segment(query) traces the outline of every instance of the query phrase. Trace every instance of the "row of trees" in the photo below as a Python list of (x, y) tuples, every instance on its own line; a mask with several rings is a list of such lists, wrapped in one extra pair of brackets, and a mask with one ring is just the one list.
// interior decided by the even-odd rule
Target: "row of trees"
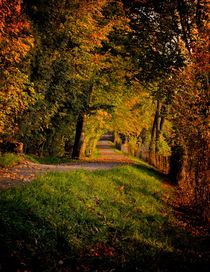
[(191, 196), (205, 218), (209, 207), (208, 160), (209, 137), (208, 133), (209, 97), (209, 72), (208, 68), (209, 58), (208, 50), (209, 38), (209, 29), (208, 20), (209, 2), (202, 0), (158, 0), (136, 0), (132, 1), (120, 0), (98, 0), (94, 1), (64, 0), (59, 1), (35, 0), (0, 0), (0, 60), (1, 64), (0, 87), (0, 132), (1, 142), (20, 141), (24, 143), (24, 152), (40, 155), (51, 155), (62, 156), (68, 153), (74, 158), (92, 154), (99, 136), (108, 130), (114, 132), (116, 142), (126, 141), (129, 145), (132, 153), (136, 155), (137, 149), (146, 150), (152, 154), (171, 155), (171, 176), (174, 181), (179, 183), (188, 195), (191, 191)]
[[(209, 24), (208, 19), (209, 7), (209, 1), (186, 1), (182, 0), (172, 1), (126, 1), (131, 28), (135, 31), (130, 33), (130, 41), (128, 49), (138, 70), (136, 77), (147, 91), (154, 106), (149, 108), (151, 112), (145, 111), (142, 115), (145, 121), (147, 114), (151, 113), (152, 121), (150, 118), (149, 127), (141, 128), (140, 138), (144, 148), (148, 149), (150, 154), (163, 154), (171, 153), (170, 175), (172, 180), (178, 183), (190, 200), (194, 201), (195, 206), (205, 219), (209, 218), (210, 185), (209, 178), (209, 149), (210, 145), (209, 128), (209, 34)], [(148, 105), (144, 101), (144, 106)]]

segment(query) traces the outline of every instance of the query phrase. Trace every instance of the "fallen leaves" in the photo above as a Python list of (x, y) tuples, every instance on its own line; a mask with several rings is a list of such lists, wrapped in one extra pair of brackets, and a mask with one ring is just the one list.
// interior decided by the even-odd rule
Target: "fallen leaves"
[(111, 257), (114, 256), (115, 252), (115, 249), (112, 247), (107, 245), (103, 242), (99, 242), (91, 248), (90, 252), (90, 256), (98, 257), (101, 256)]
[(36, 167), (35, 167), (31, 165), (27, 162), (26, 164), (24, 161), (24, 163), (14, 167), (8, 168), (4, 168), (0, 169), (0, 189), (7, 189), (11, 187), (14, 187), (18, 185), (22, 185), (34, 179), (36, 175), (37, 171)]

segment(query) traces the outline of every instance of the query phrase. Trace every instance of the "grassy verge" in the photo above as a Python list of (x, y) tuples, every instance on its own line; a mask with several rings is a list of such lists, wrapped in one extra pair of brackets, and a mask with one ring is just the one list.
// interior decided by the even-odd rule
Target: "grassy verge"
[(11, 167), (16, 165), (24, 161), (25, 159), (35, 163), (46, 164), (58, 164), (72, 162), (74, 161), (69, 158), (64, 157), (64, 158), (50, 156), (48, 157), (40, 157), (33, 155), (18, 155), (14, 153), (5, 153), (1, 156), (0, 157), (0, 167)]
[(12, 153), (5, 153), (1, 156), (0, 157), (0, 167), (10, 167), (20, 163), (23, 159), (22, 157), (16, 154)]
[(31, 161), (36, 163), (45, 164), (59, 164), (63, 163), (72, 162), (73, 160), (69, 159), (71, 158), (61, 157), (56, 157), (52, 156), (44, 157), (39, 157), (35, 155), (29, 154), (31, 155), (25, 155), (26, 158)]
[(1, 228), (0, 237), (1, 263), (2, 271), (190, 271), (194, 268), (204, 272), (208, 265), (208, 258), (200, 253), (199, 242), (192, 240), (191, 236), (174, 225), (171, 211), (163, 200), (170, 191), (163, 186), (159, 177), (153, 169), (149, 169), (144, 165), (137, 167), (126, 166), (107, 171), (90, 172), (86, 171), (77, 171), (66, 173), (49, 173), (23, 188), (13, 189), (0, 193), (0, 222)]

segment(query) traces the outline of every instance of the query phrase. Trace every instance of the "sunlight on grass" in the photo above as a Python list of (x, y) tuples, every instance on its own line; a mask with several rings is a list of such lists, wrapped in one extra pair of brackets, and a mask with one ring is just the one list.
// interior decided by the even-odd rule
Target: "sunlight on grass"
[(0, 157), (0, 167), (10, 167), (20, 163), (23, 159), (22, 157), (16, 154), (12, 153), (6, 153), (1, 156)]
[(173, 237), (176, 233), (171, 224), (171, 212), (162, 199), (162, 194), (166, 192), (162, 185), (159, 176), (146, 168), (124, 166), (108, 171), (87, 172), (83, 170), (66, 173), (50, 173), (41, 177), (28, 186), (21, 189), (14, 189), (0, 193), (1, 198), (0, 205), (1, 224), (4, 228), (0, 235), (0, 243), (10, 252), (15, 255), (17, 259), (22, 258), (30, 267), (32, 255), (33, 260), (41, 271), (58, 265), (59, 260), (62, 259), (64, 267), (74, 267), (75, 263), (84, 263), (90, 271), (99, 261), (101, 265), (110, 269), (114, 267), (132, 269), (134, 257), (136, 265), (142, 265), (148, 262), (148, 255), (150, 259), (150, 265), (146, 271), (153, 271), (167, 264), (157, 261), (163, 256), (175, 254), (177, 249), (173, 246)]

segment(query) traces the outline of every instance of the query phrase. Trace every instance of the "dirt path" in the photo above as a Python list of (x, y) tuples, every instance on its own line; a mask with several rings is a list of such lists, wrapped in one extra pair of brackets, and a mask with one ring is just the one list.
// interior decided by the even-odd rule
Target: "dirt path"
[(8, 188), (26, 184), (31, 181), (37, 176), (44, 173), (51, 171), (61, 171), (61, 172), (74, 170), (79, 169), (93, 170), (106, 169), (110, 169), (117, 166), (124, 164), (129, 164), (133, 163), (132, 160), (127, 157), (119, 152), (115, 151), (113, 145), (109, 140), (108, 136), (103, 138), (99, 142), (97, 146), (99, 153), (99, 158), (93, 160), (87, 161), (81, 161), (69, 163), (57, 164), (59, 165), (38, 164), (26, 161), (24, 163), (11, 168), (0, 169), (0, 189), (6, 189)]

